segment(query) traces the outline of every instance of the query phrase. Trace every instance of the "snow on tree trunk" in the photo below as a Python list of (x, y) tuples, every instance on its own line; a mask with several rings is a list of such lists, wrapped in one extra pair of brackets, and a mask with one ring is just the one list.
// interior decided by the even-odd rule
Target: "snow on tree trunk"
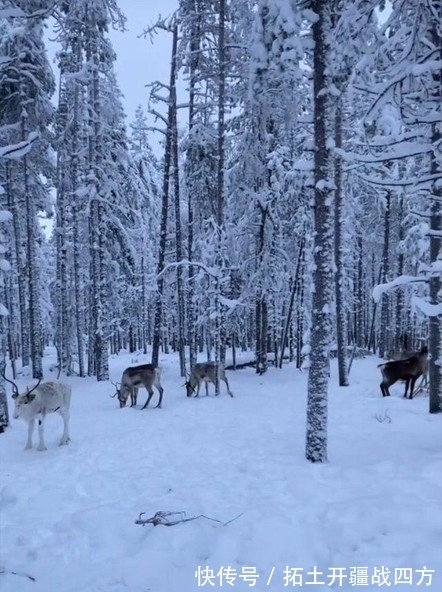
[[(3, 377), (6, 371), (7, 339), (6, 317), (9, 312), (0, 299), (0, 434), (5, 431), (9, 424), (9, 419), (5, 380)], [(3, 229), (0, 228), (0, 294), (4, 293), (5, 276), (5, 272), (9, 269), (10, 265), (8, 261), (3, 258), (6, 251), (5, 238), (3, 233)], [(11, 217), (10, 213), (0, 209), (0, 219), (2, 222), (7, 221)]]
[(22, 367), (29, 366), (30, 362), (29, 321), (28, 311), (26, 305), (27, 287), (27, 273), (23, 248), (24, 240), (22, 228), (23, 221), (22, 217), (23, 209), (23, 203), (19, 192), (15, 190), (13, 182), (13, 176), (18, 173), (17, 165), (7, 165), (6, 172), (8, 195), (8, 204), (13, 214), (15, 257), (13, 264), (17, 277), (18, 299), (20, 323), (20, 350), (22, 361)]
[[(195, 189), (194, 177), (195, 173), (194, 167), (197, 167), (197, 157), (195, 147), (192, 145), (187, 152), (187, 166), (188, 170), (187, 179), (188, 221), (188, 258), (190, 262), (188, 273), (187, 300), (187, 329), (189, 352), (189, 359), (190, 369), (194, 366), (197, 361), (196, 322), (196, 309), (194, 301), (195, 287), (195, 278), (196, 268), (192, 264), (194, 253), (194, 209), (196, 201), (194, 193)], [(188, 116), (189, 136), (192, 137), (192, 133), (195, 125), (196, 105), (196, 80), (197, 80), (200, 45), (199, 35), (201, 27), (201, 17), (195, 18), (196, 6), (192, 7), (193, 14), (190, 25), (190, 35), (189, 78), (189, 112)]]
[[(57, 153), (57, 195), (56, 240), (57, 273), (56, 286), (56, 304), (57, 308), (56, 323), (56, 338), (58, 357), (58, 362), (61, 372), (68, 375), (71, 364), (70, 343), (71, 328), (68, 324), (70, 308), (68, 298), (68, 272), (67, 268), (68, 246), (68, 188), (67, 183), (70, 176), (65, 173), (69, 170), (70, 154), (66, 154), (66, 147), (59, 145)], [(58, 118), (57, 123), (59, 136), (66, 127), (68, 110), (63, 78), (66, 70), (66, 59), (63, 55), (60, 60), (60, 76), (59, 95)]]
[(330, 157), (327, 145), (326, 122), (328, 109), (326, 67), (327, 51), (326, 47), (327, 23), (327, 6), (320, 0), (315, 0), (311, 6), (318, 18), (312, 27), (314, 44), (313, 63), (314, 131), (314, 264), (311, 333), (311, 347), (308, 383), (306, 441), (305, 456), (311, 462), (325, 462), (327, 458), (327, 423), (329, 367), (329, 353), (332, 327), (333, 259), (333, 227), (331, 182), (327, 177), (330, 167)]
[(217, 142), (218, 146), (217, 163), (217, 183), (216, 232), (215, 236), (217, 255), (217, 273), (214, 296), (215, 304), (215, 354), (216, 374), (215, 387), (216, 395), (220, 394), (220, 388), (218, 372), (218, 366), (220, 362), (225, 362), (225, 317), (221, 299), (223, 295), (225, 282), (224, 281), (223, 272), (225, 265), (225, 256), (223, 252), (224, 232), (224, 195), (225, 189), (224, 185), (225, 167), (225, 106), (226, 72), (225, 30), (226, 20), (226, 0), (219, 0), (218, 11), (219, 24), (218, 35), (218, 103), (217, 107), (218, 117)]
[(97, 44), (97, 39), (93, 36), (96, 26), (95, 15), (91, 12), (91, 36), (87, 48), (88, 60), (91, 68), (89, 84), (89, 121), (90, 129), (94, 131), (89, 136), (89, 186), (90, 208), (89, 225), (91, 257), (92, 288), (90, 349), (93, 374), (96, 374), (98, 381), (104, 381), (109, 379), (107, 338), (105, 334), (107, 329), (106, 322), (106, 295), (107, 279), (105, 259), (107, 249), (105, 241), (106, 231), (105, 213), (100, 192), (104, 189), (100, 183), (102, 176), (103, 148), (101, 144), (102, 134), (102, 128), (100, 120), (100, 90), (99, 71), (100, 55)]
[[(41, 320), (39, 294), (39, 277), (37, 263), (37, 254), (36, 227), (37, 221), (31, 186), (26, 155), (23, 159), (23, 172), (25, 192), (26, 214), (27, 246), (27, 264), (29, 283), (29, 316), (30, 342), (32, 369), (33, 378), (39, 379), (43, 377), (42, 362), (42, 350)], [(28, 137), (26, 120), (23, 116), (23, 139)]]
[[(429, 363), (429, 380), (430, 384), (429, 401), (429, 413), (442, 413), (442, 314), (439, 313), (429, 317), (429, 349), (431, 356)], [(442, 199), (441, 164), (432, 151), (430, 172), (435, 176), (439, 176), (439, 184), (433, 183), (431, 202), (430, 235), (430, 265), (440, 266), (442, 258)], [(440, 272), (432, 274), (429, 280), (430, 304), (440, 307), (442, 299), (442, 284)], [(440, 146), (442, 140), (441, 123), (433, 123), (432, 146)], [(441, 38), (439, 34), (439, 56), (442, 61)], [(441, 89), (441, 74), (439, 71), (438, 75), (439, 89)]]
[[(81, 263), (80, 225), (81, 213), (78, 194), (80, 159), (79, 153), (80, 139), (80, 83), (75, 77), (71, 77), (67, 85), (71, 93), (72, 107), (72, 126), (70, 132), (71, 155), (70, 172), (70, 185), (72, 209), (72, 243), (74, 298), (76, 338), (77, 345), (78, 371), (80, 377), (85, 377), (84, 357), (84, 321), (83, 292), (84, 284), (82, 280)], [(81, 61), (81, 47), (76, 36), (71, 39), (72, 64), (70, 69), (72, 74), (78, 72), (82, 66)]]

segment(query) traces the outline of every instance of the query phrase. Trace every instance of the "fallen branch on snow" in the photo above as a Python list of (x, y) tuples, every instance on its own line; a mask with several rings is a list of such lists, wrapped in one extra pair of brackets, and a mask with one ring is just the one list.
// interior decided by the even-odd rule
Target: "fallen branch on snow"
[[(240, 514), (234, 518), (224, 523), (219, 520), (203, 515), (193, 516), (195, 517), (186, 518), (186, 512), (175, 512), (157, 511), (153, 517), (145, 519), (141, 517), (146, 514), (144, 512), (140, 513), (138, 518), (134, 523), (141, 525), (151, 524), (154, 526), (162, 525), (167, 526), (173, 526), (182, 523), (191, 521), (202, 518), (218, 523), (222, 526), (225, 526), (241, 517), (243, 513)], [(169, 520), (170, 516), (180, 516), (180, 518), (176, 520)]]
[(28, 578), (30, 580), (35, 582), (36, 580), (36, 578), (28, 574), (7, 570), (4, 568), (0, 568), (0, 575), (3, 574), (9, 574), (24, 577)]

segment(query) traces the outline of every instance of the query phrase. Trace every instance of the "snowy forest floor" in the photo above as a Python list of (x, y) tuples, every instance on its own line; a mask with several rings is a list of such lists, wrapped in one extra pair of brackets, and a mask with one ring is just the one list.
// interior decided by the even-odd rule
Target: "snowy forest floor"
[[(280, 591), (294, 586), (283, 577), (286, 568), (303, 568), (303, 586), (313, 581), (313, 566), (324, 573), (316, 578), (326, 584), (306, 586), (312, 591), (326, 589), (355, 590), (351, 567), (368, 567), (366, 590), (379, 589), (374, 569), (389, 568), (390, 589), (442, 591), (442, 417), (428, 414), (428, 397), (421, 395), (411, 401), (402, 399), (403, 384), (393, 386), (391, 398), (380, 398), (378, 358), (355, 359), (348, 388), (338, 388), (334, 360), (329, 392), (329, 464), (312, 466), (304, 459), (307, 375), (290, 364), (258, 377), (251, 368), (227, 373), (235, 399), (228, 397), (222, 382), (220, 398), (211, 397), (186, 398), (176, 355), (162, 356), (163, 409), (139, 410), (145, 401), (145, 390), (139, 392), (138, 409), (119, 408), (111, 383), (98, 383), (93, 379), (67, 378), (73, 389), (71, 408), (71, 444), (65, 448), (57, 445), (63, 422), (57, 414), (47, 417), (45, 436), (48, 452), (25, 451), (26, 424), (11, 419), (11, 427), (0, 439), (1, 476), (0, 481), (0, 587), (3, 592), (190, 592), (202, 589)], [(203, 518), (174, 526), (141, 526), (134, 523), (141, 511), (149, 518), (159, 511), (185, 511), (187, 518), (201, 514), (224, 522), (241, 516), (224, 526)], [(111, 358), (111, 378), (116, 382), (126, 366), (149, 361), (150, 356), (124, 354)], [(412, 568), (412, 585), (395, 584), (395, 568)], [(195, 576), (198, 566), (214, 571), (213, 585)], [(217, 577), (220, 567), (236, 570), (236, 580)], [(332, 568), (344, 568), (342, 585), (331, 580)], [(418, 585), (423, 567), (435, 570), (429, 587), (426, 578)], [(248, 568), (256, 568), (256, 585), (244, 580)], [(26, 377), (17, 381), (21, 389), (35, 382)], [(45, 358), (46, 368), (55, 362), (51, 350)], [(392, 421), (379, 422), (386, 412)]]

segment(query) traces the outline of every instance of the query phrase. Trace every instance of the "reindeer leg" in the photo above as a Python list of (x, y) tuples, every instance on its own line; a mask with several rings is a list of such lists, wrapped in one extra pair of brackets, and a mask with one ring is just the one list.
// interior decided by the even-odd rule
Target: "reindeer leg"
[(164, 391), (162, 387), (156, 386), (158, 387), (156, 387), (159, 393), (159, 401), (155, 408), (161, 408), (162, 403), (163, 393)]
[(44, 430), (45, 414), (43, 413), (39, 416), (38, 422), (39, 444), (37, 448), (38, 451), (43, 451), (47, 450), (44, 440)]
[(61, 416), (63, 420), (63, 434), (59, 444), (60, 446), (68, 444), (70, 440), (69, 433), (69, 411), (65, 411), (61, 413), (59, 410), (59, 413)]
[(415, 385), (417, 378), (417, 376), (411, 379), (411, 383), (409, 399), (411, 400), (413, 398), (413, 394)]
[(234, 396), (230, 390), (230, 389), (227, 378), (226, 376), (224, 379), (224, 381), (226, 385), (228, 394), (233, 398)]
[(27, 442), (25, 448), (25, 450), (32, 449), (32, 437), (34, 429), (35, 419), (31, 419), (28, 423), (28, 437)]
[(154, 393), (153, 389), (151, 388), (149, 389), (147, 389), (149, 394), (148, 393), (148, 398), (145, 404), (142, 408), (143, 411), (148, 405)]
[(206, 380), (204, 381), (205, 383), (206, 396), (209, 396), (208, 385), (208, 381)]
[(131, 407), (137, 406), (135, 405), (137, 404), (138, 388), (136, 387), (132, 387), (131, 390), (130, 394), (131, 400)]
[(410, 383), (410, 379), (406, 379), (406, 385), (404, 394), (404, 398), (407, 398), (407, 394), (409, 387)]

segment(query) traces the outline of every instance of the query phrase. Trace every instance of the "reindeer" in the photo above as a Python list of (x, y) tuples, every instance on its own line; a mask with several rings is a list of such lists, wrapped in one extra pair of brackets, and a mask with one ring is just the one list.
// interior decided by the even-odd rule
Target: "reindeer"
[(28, 437), (25, 450), (32, 449), (32, 438), (34, 429), (35, 419), (38, 418), (38, 422), (39, 444), (37, 448), (38, 452), (47, 450), (44, 440), (44, 428), (45, 418), (48, 413), (57, 412), (63, 419), (63, 433), (60, 441), (60, 445), (66, 445), (70, 442), (69, 431), (69, 418), (71, 394), (71, 386), (58, 382), (47, 382), (41, 383), (41, 377), (35, 386), (27, 390), (26, 394), (20, 394), (17, 385), (3, 374), (3, 378), (13, 386), (13, 392), (12, 397), (15, 402), (14, 419), (22, 419), (28, 423)]
[[(196, 363), (193, 367), (188, 381), (186, 381), (185, 385), (187, 393), (187, 397), (191, 397), (193, 393), (198, 398), (202, 381), (205, 381), (206, 396), (208, 396), (208, 383), (212, 383), (216, 386), (216, 374), (217, 366), (215, 362), (204, 362), (202, 363)], [(225, 369), (223, 363), (218, 363), (218, 379), (224, 381), (226, 385), (228, 394), (232, 397), (234, 396), (230, 390), (227, 378), (225, 374)]]
[[(419, 355), (420, 351), (403, 351), (399, 352), (395, 352), (390, 356), (392, 360), (405, 360), (415, 356)], [(424, 362), (422, 375), (423, 377), (421, 385), (426, 387), (428, 383), (428, 358), (425, 358)]]
[(383, 397), (390, 396), (389, 387), (399, 380), (404, 380), (406, 384), (404, 396), (406, 399), (410, 387), (410, 392), (409, 399), (412, 399), (416, 380), (423, 374), (427, 366), (428, 348), (425, 344), (420, 351), (406, 359), (389, 361), (378, 365), (381, 369), (383, 379), (380, 386)]
[(142, 409), (147, 407), (154, 393), (153, 386), (159, 391), (159, 401), (156, 408), (161, 408), (163, 393), (164, 392), (160, 382), (161, 373), (161, 369), (152, 364), (145, 364), (126, 368), (122, 375), (120, 386), (116, 383), (112, 383), (116, 388), (116, 393), (110, 397), (118, 397), (120, 408), (125, 407), (130, 394), (131, 400), (131, 407), (136, 406), (137, 402), (138, 391), (140, 387), (144, 386), (148, 392), (148, 398)]

